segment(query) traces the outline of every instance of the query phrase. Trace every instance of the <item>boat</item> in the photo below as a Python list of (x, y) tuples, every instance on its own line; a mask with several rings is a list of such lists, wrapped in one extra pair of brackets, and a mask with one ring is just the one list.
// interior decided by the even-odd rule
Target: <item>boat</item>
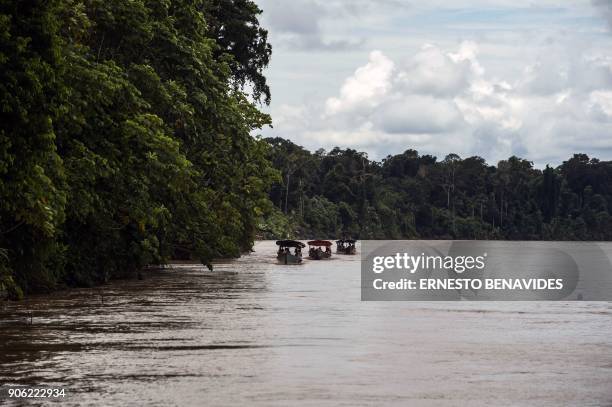
[(355, 247), (356, 240), (350, 239), (343, 239), (336, 241), (336, 252), (340, 254), (352, 255), (356, 254), (356, 245)]
[[(293, 240), (280, 240), (275, 242), (279, 247), (277, 254), (277, 259), (279, 263), (287, 265), (290, 264), (299, 264), (302, 262), (302, 258), (301, 249), (305, 247), (305, 244), (301, 242)], [(295, 249), (293, 253), (291, 253), (291, 248)]]
[[(326, 259), (330, 258), (332, 253), (331, 248), (332, 244), (330, 241), (322, 240), (314, 240), (308, 242), (309, 247), (309, 258), (315, 260), (319, 260)], [(322, 248), (325, 247), (325, 250)]]

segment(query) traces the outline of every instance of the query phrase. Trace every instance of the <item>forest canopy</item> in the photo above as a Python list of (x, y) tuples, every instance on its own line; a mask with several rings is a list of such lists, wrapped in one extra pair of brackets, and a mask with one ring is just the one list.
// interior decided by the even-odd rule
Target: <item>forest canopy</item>
[(251, 132), (269, 123), (271, 118), (259, 111), (258, 101), (269, 102), (270, 92), (263, 73), (271, 54), (266, 31), (258, 23), (259, 8), (251, 0), (78, 0), (14, 1), (0, 0), (0, 291), (9, 289), (15, 298), (22, 292), (45, 291), (61, 285), (91, 285), (133, 273), (148, 264), (162, 264), (172, 257), (197, 259), (208, 265), (214, 257), (237, 256), (252, 245), (257, 220), (269, 205), (267, 188), (276, 175), (265, 158), (266, 144), (252, 137)]
[(499, 239), (522, 240), (612, 240), (612, 162), (600, 161), (583, 154), (576, 154), (556, 168), (536, 169), (532, 162), (513, 156), (492, 166), (479, 156), (463, 158), (451, 153), (442, 160), (409, 149), (400, 154), (388, 156), (379, 162), (368, 159), (367, 154), (356, 150), (335, 148), (328, 152), (321, 150), (312, 153), (290, 141), (280, 138), (267, 138), (270, 148), (268, 158), (282, 174), (281, 180), (273, 185), (270, 196), (277, 210), (261, 225), (265, 236), (283, 238), (350, 237), (364, 239)]

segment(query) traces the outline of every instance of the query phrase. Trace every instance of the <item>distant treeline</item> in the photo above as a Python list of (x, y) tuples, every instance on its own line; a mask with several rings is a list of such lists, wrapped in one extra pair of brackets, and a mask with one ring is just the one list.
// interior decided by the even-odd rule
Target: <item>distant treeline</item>
[(322, 150), (312, 153), (290, 141), (279, 138), (269, 138), (270, 151), (268, 156), (274, 167), (282, 172), (282, 181), (273, 185), (270, 196), (276, 210), (261, 226), (265, 236), (308, 238), (352, 237), (363, 239), (500, 239), (525, 240), (612, 240), (612, 162), (601, 161), (578, 153), (556, 168), (535, 169), (530, 161), (514, 157), (501, 161), (496, 166), (488, 165), (482, 157), (461, 158), (451, 153), (441, 161), (430, 155), (420, 155), (413, 150), (387, 157), (380, 162), (368, 160), (366, 154), (350, 149), (335, 148), (328, 152)]
[(251, 247), (257, 220), (269, 205), (268, 187), (275, 175), (265, 158), (265, 143), (252, 138), (250, 132), (270, 122), (270, 118), (258, 110), (258, 102), (269, 102), (270, 92), (262, 72), (272, 55), (266, 32), (258, 23), (259, 9), (252, 0), (81, 0), (0, 1), (0, 296), (20, 297), (22, 292), (46, 291), (61, 285), (90, 285), (135, 272), (146, 264), (161, 263), (172, 257), (193, 258), (208, 264), (214, 257), (235, 256)]

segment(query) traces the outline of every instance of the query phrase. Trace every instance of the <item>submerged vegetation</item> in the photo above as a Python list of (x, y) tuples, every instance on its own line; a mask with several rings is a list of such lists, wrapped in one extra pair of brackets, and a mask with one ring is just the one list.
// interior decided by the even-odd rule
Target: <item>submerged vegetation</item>
[(236, 256), (252, 246), (257, 219), (270, 206), (266, 190), (276, 175), (265, 158), (265, 143), (250, 136), (252, 131), (270, 122), (270, 118), (258, 110), (258, 102), (269, 102), (270, 92), (262, 73), (271, 55), (266, 32), (258, 23), (259, 8), (251, 0), (76, 0), (12, 1), (0, 0), (0, 265), (0, 291), (12, 293), (50, 290), (60, 285), (90, 285), (132, 273), (146, 264), (162, 263), (172, 257), (191, 257), (208, 264), (216, 256)]
[(501, 161), (495, 166), (488, 165), (481, 157), (462, 158), (451, 153), (441, 161), (431, 155), (420, 155), (413, 150), (387, 157), (380, 162), (368, 160), (367, 154), (350, 149), (335, 148), (328, 152), (322, 150), (312, 153), (286, 139), (269, 138), (269, 159), (282, 174), (282, 180), (273, 185), (270, 196), (277, 210), (265, 224), (282, 224), (282, 215), (291, 226), (285, 235), (275, 234), (273, 229), (266, 229), (266, 236), (281, 238), (348, 237), (363, 239), (501, 239), (526, 240), (612, 240), (612, 162), (600, 161), (582, 154), (576, 154), (557, 168), (535, 169), (530, 161), (514, 157)]

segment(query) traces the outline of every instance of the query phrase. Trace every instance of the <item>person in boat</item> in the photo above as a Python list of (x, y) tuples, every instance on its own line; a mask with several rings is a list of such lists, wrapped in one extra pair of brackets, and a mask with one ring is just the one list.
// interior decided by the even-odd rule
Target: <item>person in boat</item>
[(331, 250), (330, 246), (327, 246), (325, 250), (325, 251), (327, 254), (331, 254)]

